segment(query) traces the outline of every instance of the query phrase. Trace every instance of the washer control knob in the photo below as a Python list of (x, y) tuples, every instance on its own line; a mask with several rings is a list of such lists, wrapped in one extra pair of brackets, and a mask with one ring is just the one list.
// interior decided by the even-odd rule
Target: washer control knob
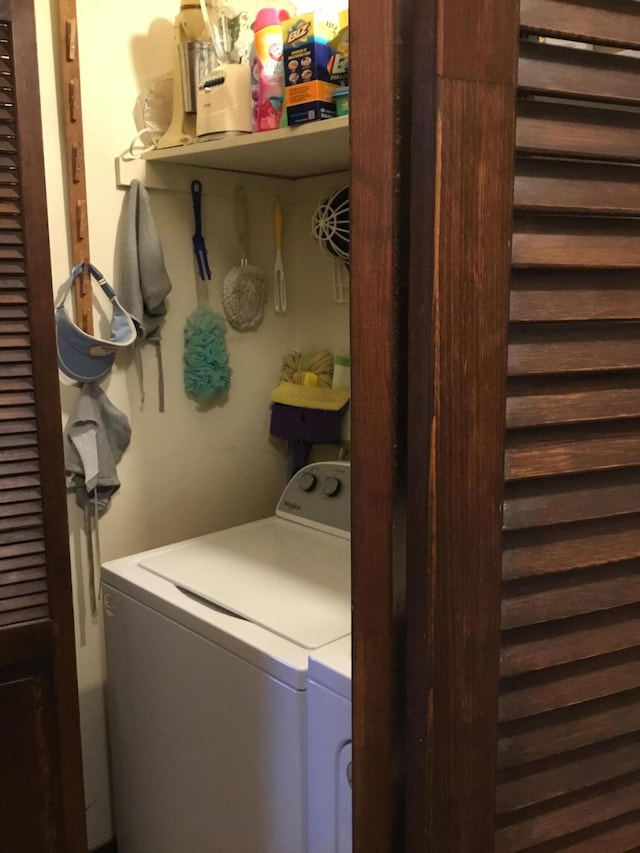
[(301, 475), (299, 483), (301, 489), (305, 492), (309, 492), (313, 491), (317, 483), (317, 478), (312, 472), (306, 472)]
[(329, 497), (333, 497), (337, 495), (340, 491), (341, 487), (341, 482), (337, 477), (330, 476), (325, 479), (322, 485), (322, 492), (325, 496)]

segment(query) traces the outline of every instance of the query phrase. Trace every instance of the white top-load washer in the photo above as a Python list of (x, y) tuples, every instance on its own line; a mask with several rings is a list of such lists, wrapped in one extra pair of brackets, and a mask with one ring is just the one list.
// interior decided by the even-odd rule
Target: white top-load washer
[(107, 563), (103, 567), (108, 703), (118, 847), (121, 853), (300, 853), (308, 849), (307, 770), (307, 694), (309, 659), (341, 640), (350, 647), (351, 616), (349, 527), (350, 473), (348, 462), (315, 463), (301, 470), (286, 487), (273, 517)]

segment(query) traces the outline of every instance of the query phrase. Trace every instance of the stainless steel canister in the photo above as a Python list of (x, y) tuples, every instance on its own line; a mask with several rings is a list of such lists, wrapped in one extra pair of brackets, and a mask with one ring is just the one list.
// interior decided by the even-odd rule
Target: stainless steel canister
[(180, 63), (180, 70), (185, 113), (196, 113), (197, 93), (199, 84), (210, 72), (213, 55), (213, 44), (209, 42), (194, 41), (196, 42), (183, 42), (178, 44)]

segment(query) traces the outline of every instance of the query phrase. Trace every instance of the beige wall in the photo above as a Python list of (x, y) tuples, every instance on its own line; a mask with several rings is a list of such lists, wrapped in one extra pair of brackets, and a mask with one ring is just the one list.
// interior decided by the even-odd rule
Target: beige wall
[[(252, 261), (271, 271), (273, 264), (271, 212), (274, 194), (281, 191), (285, 205), (286, 263), (290, 309), (285, 317), (275, 316), (271, 303), (261, 329), (251, 334), (228, 333), (233, 379), (228, 401), (203, 411), (183, 394), (182, 347), (184, 322), (197, 301), (191, 247), (192, 227), (188, 172), (173, 172), (171, 182), (180, 185), (179, 191), (151, 190), (153, 208), (173, 285), (163, 344), (166, 379), (166, 414), (158, 413), (155, 353), (144, 351), (146, 403), (140, 407), (139, 382), (129, 356), (125, 354), (102, 385), (112, 402), (127, 414), (133, 429), (132, 442), (118, 469), (122, 487), (100, 525), (102, 556), (106, 560), (270, 514), (285, 480), (284, 446), (269, 439), (269, 392), (276, 382), (281, 357), (288, 349), (330, 347), (340, 352), (348, 351), (348, 307), (332, 303), (330, 266), (308, 235), (312, 208), (341, 178), (324, 178), (285, 185), (269, 179), (241, 177), (249, 195), (252, 232)], [(171, 69), (173, 18), (178, 10), (178, 0), (114, 0), (96, 5), (95, 0), (77, 0), (91, 251), (92, 260), (113, 284), (116, 231), (124, 192), (115, 185), (114, 158), (127, 147), (134, 134), (133, 108), (138, 92)], [(69, 501), (70, 537), (73, 564), (78, 662), (89, 847), (101, 845), (113, 835), (104, 698), (105, 675), (101, 620), (90, 615), (85, 577), (85, 547), (78, 508)], [(69, 264), (56, 80), (57, 6), (55, 0), (35, 0), (54, 293), (68, 275)], [(236, 177), (205, 174), (204, 230), (214, 275), (210, 304), (220, 309), (219, 286), (226, 271), (238, 261), (230, 204)], [(77, 399), (77, 387), (61, 377), (61, 396), (65, 423)]]

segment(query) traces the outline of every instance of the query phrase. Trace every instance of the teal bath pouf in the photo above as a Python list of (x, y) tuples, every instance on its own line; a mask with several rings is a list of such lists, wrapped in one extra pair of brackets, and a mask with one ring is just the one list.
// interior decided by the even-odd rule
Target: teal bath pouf
[(229, 365), (229, 356), (225, 342), (226, 324), (223, 318), (207, 308), (202, 307), (193, 311), (186, 323), (184, 333), (184, 383), (186, 392), (200, 402), (208, 402), (228, 392), (232, 371)]

